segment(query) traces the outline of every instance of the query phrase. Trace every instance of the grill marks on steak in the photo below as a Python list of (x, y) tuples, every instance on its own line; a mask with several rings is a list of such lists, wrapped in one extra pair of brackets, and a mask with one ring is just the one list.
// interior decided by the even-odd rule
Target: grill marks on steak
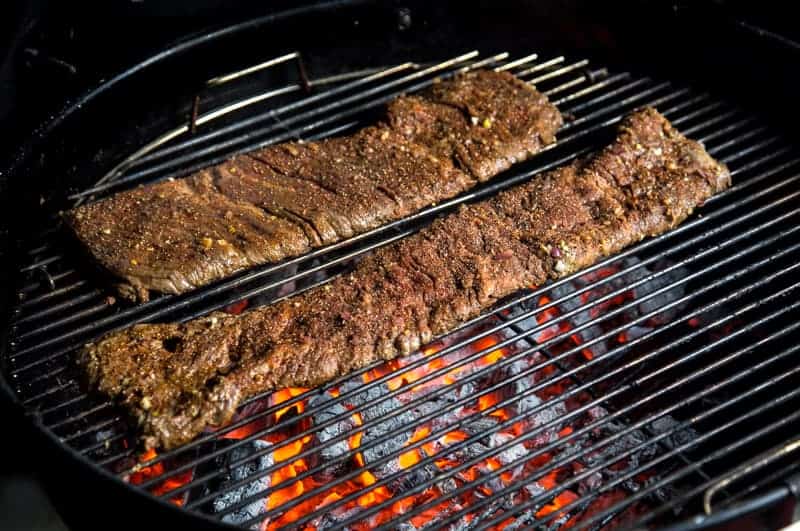
[(532, 87), (504, 72), (476, 71), (439, 83), (423, 95), (401, 97), (390, 104), (385, 122), (366, 128), (350, 136), (309, 143), (290, 143), (267, 147), (232, 159), (179, 180), (140, 187), (70, 211), (64, 216), (68, 225), (100, 264), (122, 281), (119, 290), (131, 299), (148, 300), (150, 290), (179, 294), (220, 279), (245, 268), (297, 256), (319, 246), (333, 243), (401, 218), (434, 203), (456, 196), (552, 143), (562, 120), (556, 108)]
[(389, 359), (409, 352), (471, 318), (513, 292), (575, 271), (648, 236), (660, 234), (684, 220), (699, 204), (731, 184), (727, 168), (713, 160), (698, 143), (684, 138), (654, 109), (644, 109), (624, 119), (615, 141), (596, 155), (548, 173), (440, 219), (418, 233), (379, 250), (362, 260), (352, 272), (306, 293), (236, 316), (218, 314), (181, 324), (139, 325), (110, 335), (83, 350), (80, 358), (92, 382), (102, 391), (120, 400), (140, 420), (145, 446), (174, 447), (188, 441), (209, 426), (228, 422), (240, 402), (251, 395), (288, 386), (314, 386), (380, 359)]

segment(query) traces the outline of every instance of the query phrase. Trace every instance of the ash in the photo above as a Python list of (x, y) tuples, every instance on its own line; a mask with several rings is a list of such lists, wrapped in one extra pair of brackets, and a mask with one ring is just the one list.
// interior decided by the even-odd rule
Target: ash
[[(214, 513), (223, 513), (241, 501), (266, 489), (270, 486), (269, 474), (261, 476), (249, 483), (226, 492), (218, 497), (213, 502)], [(223, 516), (221, 520), (226, 523), (236, 525), (243, 523), (266, 512), (265, 499), (257, 499), (252, 502)], [(260, 456), (256, 461), (249, 462), (233, 469), (230, 476), (231, 483), (240, 481), (264, 471), (273, 464), (272, 452)], [(245, 459), (259, 451), (269, 448), (271, 444), (261, 440), (254, 440), (250, 444), (233, 449), (228, 457), (230, 462), (234, 462)]]

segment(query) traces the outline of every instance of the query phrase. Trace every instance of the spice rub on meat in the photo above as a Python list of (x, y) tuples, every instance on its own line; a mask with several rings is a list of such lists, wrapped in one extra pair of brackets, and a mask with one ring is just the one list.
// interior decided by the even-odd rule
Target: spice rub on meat
[(191, 440), (209, 426), (225, 424), (247, 396), (288, 386), (312, 387), (376, 361), (406, 354), (487, 309), (499, 299), (518, 290), (569, 274), (648, 236), (660, 234), (682, 222), (699, 204), (730, 185), (730, 174), (697, 143), (682, 136), (654, 109), (645, 109), (625, 118), (613, 143), (595, 155), (537, 177), (485, 201), (465, 206), (412, 236), (385, 247), (362, 260), (352, 272), (298, 296), (236, 316), (219, 313), (185, 323), (140, 325), (110, 334), (81, 351), (80, 360), (95, 387), (120, 401), (138, 420), (145, 446), (171, 448)]
[(66, 212), (64, 220), (95, 260), (118, 279), (121, 294), (145, 302), (151, 292), (182, 293), (207, 284), (246, 268), (297, 256), (323, 245), (330, 244), (402, 218), (429, 205), (456, 196), (552, 143), (562, 121), (558, 110), (534, 88), (506, 72), (478, 71), (437, 83), (422, 95), (400, 97), (389, 105), (385, 121), (345, 137), (307, 143), (288, 143), (262, 148), (178, 180), (142, 186)]

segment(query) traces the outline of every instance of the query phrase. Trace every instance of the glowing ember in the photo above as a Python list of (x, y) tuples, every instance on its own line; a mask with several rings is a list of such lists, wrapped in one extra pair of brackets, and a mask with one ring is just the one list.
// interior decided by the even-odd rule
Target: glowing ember
[[(169, 477), (150, 489), (151, 493), (157, 496), (166, 494), (182, 486), (191, 481), (193, 475), (191, 470), (183, 473)], [(165, 467), (163, 462), (158, 462), (149, 466), (138, 467), (130, 476), (128, 481), (134, 485), (138, 485), (164, 475)], [(148, 450), (140, 455), (138, 459), (141, 464), (157, 458), (157, 454), (155, 450)], [(182, 497), (172, 497), (169, 502), (179, 506), (183, 505), (184, 501)]]
[[(285, 404), (269, 416), (221, 435), (222, 439), (240, 439), (264, 432), (261, 442), (269, 449), (269, 481), (251, 483), (253, 492), (263, 492), (261, 508), (237, 520), (222, 519), (230, 523), (248, 523), (263, 516), (262, 529), (271, 530), (295, 523), (300, 529), (317, 530), (340, 524), (355, 530), (369, 529), (404, 518), (406, 531), (434, 525), (451, 515), (458, 515), (458, 528), (480, 518), (501, 518), (509, 504), (536, 501), (531, 511), (503, 521), (493, 529), (516, 528), (543, 517), (563, 528), (574, 524), (578, 515), (603, 504), (570, 505), (608, 478), (594, 474), (581, 482), (564, 487), (570, 479), (597, 461), (618, 455), (638, 439), (622, 439), (618, 445), (587, 454), (580, 459), (563, 459), (592, 445), (603, 433), (581, 429), (608, 414), (602, 407), (584, 407), (593, 397), (587, 392), (573, 392), (579, 382), (562, 374), (596, 359), (615, 346), (629, 342), (659, 325), (655, 318), (602, 343), (593, 340), (609, 328), (629, 321), (650, 308), (644, 301), (634, 312), (619, 313), (602, 326), (587, 322), (639, 299), (643, 293), (627, 290), (609, 295), (630, 280), (616, 274), (632, 262), (605, 267), (553, 289), (550, 294), (503, 312), (503, 318), (512, 318), (524, 311), (537, 310), (533, 316), (517, 323), (518, 332), (491, 333), (456, 350), (448, 347), (485, 329), (476, 327), (428, 346), (412, 356), (391, 360), (318, 394), (297, 387), (278, 391), (268, 399), (269, 408)], [(255, 496), (247, 492), (228, 502), (215, 501), (215, 510), (229, 516)], [(155, 465), (137, 472), (139, 482), (164, 473)], [(621, 458), (607, 473), (625, 471), (631, 462)], [(536, 328), (538, 333), (514, 340), (515, 333)], [(617, 275), (598, 287), (591, 283)], [(574, 292), (592, 284), (592, 288), (576, 296)], [(620, 489), (611, 491), (609, 497), (619, 497)], [(310, 399), (296, 399), (307, 392)], [(635, 478), (641, 484), (648, 477)]]
[(225, 307), (223, 311), (233, 315), (237, 315), (243, 312), (249, 305), (249, 299), (244, 299), (233, 303)]

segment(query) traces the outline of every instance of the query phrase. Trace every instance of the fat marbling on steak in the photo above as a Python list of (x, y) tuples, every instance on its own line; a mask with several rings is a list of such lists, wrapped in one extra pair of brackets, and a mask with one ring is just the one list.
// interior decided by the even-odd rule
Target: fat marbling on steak
[(175, 447), (192, 439), (207, 427), (227, 423), (241, 402), (254, 394), (286, 387), (311, 387), (379, 360), (406, 354), (492, 306), (498, 299), (521, 289), (572, 273), (645, 237), (663, 233), (684, 220), (698, 205), (730, 184), (729, 172), (697, 143), (682, 136), (654, 109), (645, 109), (625, 118), (613, 143), (595, 155), (537, 177), (528, 182), (439, 219), (416, 234), (380, 249), (361, 261), (354, 270), (322, 286), (280, 302), (235, 316), (220, 313), (181, 324), (143, 324), (109, 335), (83, 349), (80, 359), (94, 386), (122, 402), (138, 420), (146, 447)]
[(181, 293), (226, 277), (247, 267), (280, 261), (364, 232), (461, 193), (535, 153), (554, 141), (554, 134), (562, 123), (559, 111), (531, 86), (506, 72), (478, 71), (436, 83), (421, 95), (400, 97), (390, 104), (384, 121), (345, 137), (307, 143), (294, 142), (272, 146), (241, 155), (182, 179), (143, 186), (72, 210), (64, 216), (68, 225), (98, 263), (118, 279), (120, 293), (134, 299), (148, 300), (150, 291)]

